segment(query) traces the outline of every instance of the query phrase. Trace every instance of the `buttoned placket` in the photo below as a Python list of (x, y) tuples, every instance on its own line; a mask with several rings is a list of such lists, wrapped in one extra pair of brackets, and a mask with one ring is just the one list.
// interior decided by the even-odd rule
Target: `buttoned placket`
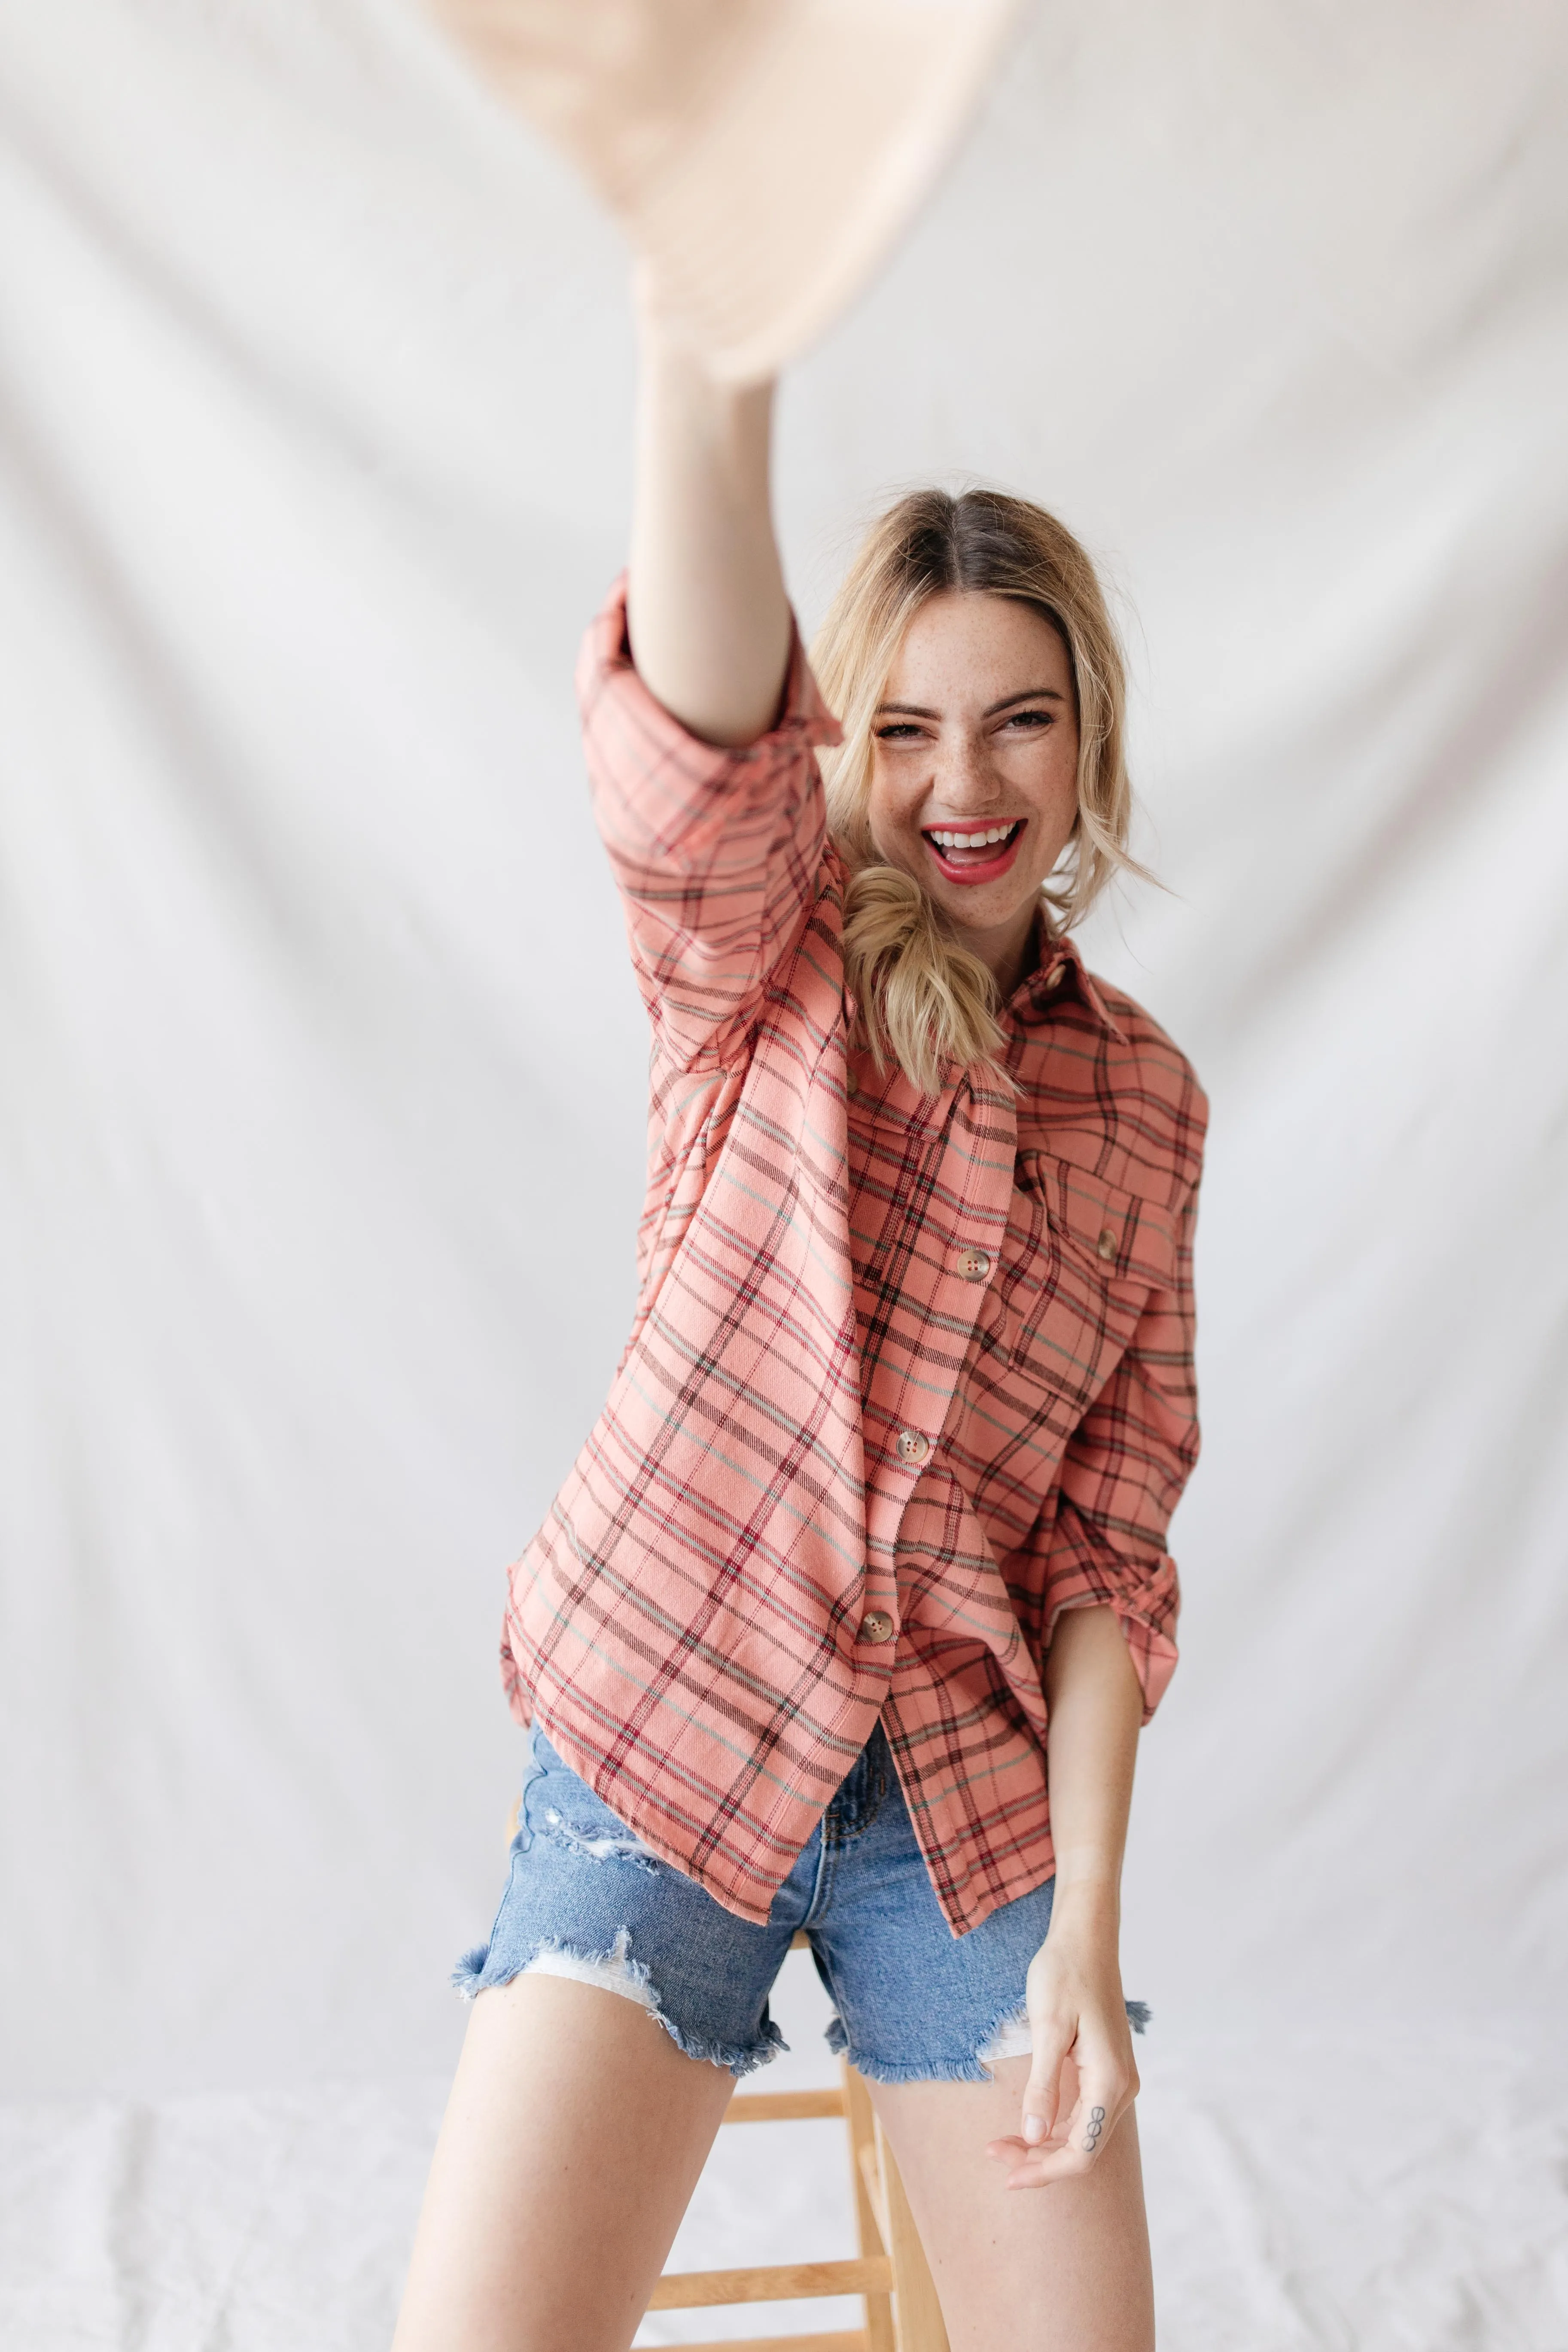
[(890, 1672), (900, 1628), (896, 1565), (899, 1533), (921, 1476), (937, 1457), (965, 1349), (959, 1332), (972, 1332), (999, 1255), (1010, 1203), (1016, 1138), (1011, 1118), (988, 1100), (984, 1115), (1007, 1128), (987, 1154), (959, 1145), (953, 1129), (963, 1109), (952, 1088), (936, 1105), (931, 1122), (943, 1128), (942, 1166), (931, 1197), (956, 1194), (960, 1203), (951, 1231), (940, 1236), (946, 1265), (930, 1303), (907, 1298), (906, 1311), (926, 1325), (938, 1314), (944, 1319), (942, 1348), (914, 1351), (928, 1363), (947, 1360), (943, 1377), (911, 1395), (900, 1373), (884, 1360), (872, 1367), (866, 1396), (866, 1479), (867, 1580), (857, 1642), (860, 1663), (877, 1673)]

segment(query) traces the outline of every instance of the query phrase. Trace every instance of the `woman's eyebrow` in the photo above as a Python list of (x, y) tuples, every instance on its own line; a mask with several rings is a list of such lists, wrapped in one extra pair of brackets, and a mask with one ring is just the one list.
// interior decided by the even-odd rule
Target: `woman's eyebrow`
[(987, 708), (982, 716), (989, 717), (1019, 703), (1045, 698), (1064, 702), (1067, 697), (1056, 689), (1038, 688), (1026, 690), (1004, 698)]
[[(1059, 690), (1045, 688), (1037, 688), (1021, 691), (1002, 698), (986, 709), (981, 715), (987, 718), (1020, 703), (1045, 698), (1065, 703), (1067, 698)], [(940, 719), (942, 713), (929, 707), (889, 701), (879, 704), (876, 715), (894, 714), (934, 720)]]

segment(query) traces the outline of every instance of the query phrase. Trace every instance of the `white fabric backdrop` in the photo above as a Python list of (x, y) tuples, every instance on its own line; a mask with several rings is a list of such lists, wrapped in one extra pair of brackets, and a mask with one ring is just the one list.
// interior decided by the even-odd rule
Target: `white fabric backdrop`
[[(580, 781), (569, 667), (625, 537), (630, 355), (616, 242), (557, 164), (495, 110), (396, 0), (58, 0), (0, 25), (0, 954), (4, 962), (4, 1938), (5, 2311), (32, 2347), (378, 2343), (457, 2017), (443, 1974), (489, 1916), (516, 1751), (493, 1665), (502, 1578), (595, 1410), (629, 1315), (645, 1041)], [(1194, 1054), (1215, 1103), (1199, 1266), (1207, 1454), (1178, 1524), (1186, 1660), (1145, 1747), (1130, 1884), (1129, 1985), (1155, 2005), (1146, 2117), (1171, 2345), (1568, 2347), (1568, 2111), (1552, 2020), (1564, 1943), (1568, 1199), (1568, 20), (1546, 0), (1059, 0), (1031, 26), (957, 167), (886, 277), (785, 393), (780, 517), (808, 623), (862, 514), (892, 488), (967, 470), (1054, 503), (1103, 557), (1130, 619), (1146, 845), (1171, 891), (1125, 896), (1089, 944)], [(305, 2177), (357, 2217), (323, 2253), (273, 2192)]]

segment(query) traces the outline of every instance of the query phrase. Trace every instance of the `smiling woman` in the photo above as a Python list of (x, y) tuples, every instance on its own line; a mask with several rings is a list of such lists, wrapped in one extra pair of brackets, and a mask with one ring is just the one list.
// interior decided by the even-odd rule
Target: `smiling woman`
[(649, 1165), (636, 1326), (597, 1425), (510, 1578), (502, 1672), (531, 1745), (507, 1885), (489, 1937), (458, 1969), (475, 2011), (419, 2229), (396, 2352), (625, 2352), (736, 2078), (772, 2056), (768, 1990), (799, 1928), (834, 1999), (833, 2042), (866, 2080), (908, 2190), (955, 2352), (1151, 2352), (1153, 2315), (1132, 2103), (1139, 2086), (1118, 1955), (1120, 1873), (1139, 1728), (1173, 1671), (1176, 1580), (1166, 1525), (1195, 1455), (1190, 1246), (1205, 1106), (1185, 1059), (1139, 1006), (1087, 973), (1065, 934), (1127, 856), (1121, 661), (1091, 565), (1070, 533), (1027, 502), (988, 493), (906, 499), (874, 530), (822, 633), (818, 687), (796, 638), (770, 516), (770, 390), (721, 381), (645, 285), (637, 477), (629, 571), (588, 631), (578, 672), (590, 782), (652, 1029)]
[(830, 826), (851, 870), (846, 906), (846, 966), (863, 1034), (879, 1062), (896, 1060), (919, 1085), (935, 1087), (942, 1065), (996, 1058), (999, 1037), (994, 1011), (1036, 962), (1051, 930), (1079, 920), (1117, 869), (1134, 866), (1125, 849), (1131, 803), (1123, 755), (1124, 665), (1099, 583), (1084, 548), (1055, 518), (1027, 501), (990, 490), (952, 497), (933, 488), (901, 499), (873, 530), (846, 579), (813, 649), (814, 668), (845, 728), (842, 745), (823, 754)]

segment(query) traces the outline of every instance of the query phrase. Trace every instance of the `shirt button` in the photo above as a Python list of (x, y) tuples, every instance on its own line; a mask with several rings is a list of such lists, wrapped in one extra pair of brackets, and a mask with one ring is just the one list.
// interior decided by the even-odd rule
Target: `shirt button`
[(1110, 1261), (1119, 1255), (1119, 1237), (1114, 1231), (1107, 1229), (1100, 1234), (1097, 1245), (1098, 1254), (1101, 1260)]
[(971, 1281), (982, 1281), (988, 1276), (991, 1268), (991, 1259), (989, 1254), (976, 1247), (965, 1246), (959, 1250), (957, 1257), (958, 1270), (964, 1278)]
[(891, 1616), (883, 1612), (874, 1611), (868, 1613), (861, 1622), (858, 1638), (867, 1644), (880, 1645), (889, 1641), (894, 1634), (894, 1624)]
[(845, 1090), (847, 1097), (853, 1097), (858, 1093), (858, 1082), (853, 1072), (847, 1074), (845, 1081)]
[(931, 1450), (929, 1439), (919, 1431), (904, 1430), (899, 1433), (897, 1440), (897, 1452), (901, 1460), (908, 1464), (921, 1464), (927, 1459)]
[(1043, 984), (1047, 990), (1053, 990), (1058, 986), (1064, 979), (1067, 969), (1066, 961), (1058, 963), (1052, 971), (1046, 975)]

